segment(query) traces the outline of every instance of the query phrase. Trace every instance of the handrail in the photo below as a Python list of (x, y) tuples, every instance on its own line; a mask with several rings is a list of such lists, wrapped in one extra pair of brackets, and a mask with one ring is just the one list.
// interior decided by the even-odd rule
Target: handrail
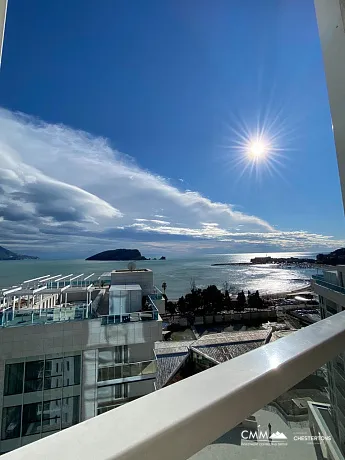
[(4, 455), (5, 460), (26, 460), (30, 459), (71, 460), (78, 458), (97, 460), (137, 460), (141, 459), (160, 460), (182, 460), (186, 459), (237, 425), (249, 416), (273, 400), (343, 351), (345, 340), (345, 312), (342, 312), (236, 358), (131, 402), (108, 412)]

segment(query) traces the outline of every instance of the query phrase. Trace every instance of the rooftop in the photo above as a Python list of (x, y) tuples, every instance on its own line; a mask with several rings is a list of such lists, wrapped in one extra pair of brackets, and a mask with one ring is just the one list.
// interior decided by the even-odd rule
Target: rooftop
[(197, 352), (201, 352), (204, 356), (218, 363), (222, 363), (248, 352), (253, 350), (263, 345), (264, 345), (264, 341), (250, 341), (247, 343), (235, 344), (227, 345), (211, 344), (200, 347), (198, 346), (193, 346), (192, 349)]
[(132, 270), (128, 269), (116, 269), (111, 271), (111, 273), (119, 273), (126, 272), (130, 273), (143, 272), (152, 272), (152, 270), (145, 268), (139, 269), (137, 268)]
[(193, 351), (205, 357), (215, 363), (221, 363), (227, 361), (264, 345), (271, 335), (271, 328), (265, 330), (247, 331), (215, 333), (207, 334), (193, 341), (164, 341), (155, 343), (155, 352), (157, 359), (157, 378), (156, 387), (160, 388), (166, 385), (169, 381), (179, 370), (186, 361), (191, 351)]
[(244, 342), (251, 341), (265, 341), (270, 333), (270, 330), (256, 330), (254, 331), (239, 331), (216, 333), (207, 334), (202, 336), (194, 342), (194, 346), (203, 346), (221, 344), (228, 344)]

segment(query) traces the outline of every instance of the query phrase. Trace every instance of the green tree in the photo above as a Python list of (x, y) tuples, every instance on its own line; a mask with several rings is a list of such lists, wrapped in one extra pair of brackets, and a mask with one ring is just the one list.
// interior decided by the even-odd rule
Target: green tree
[(165, 294), (166, 292), (167, 284), (168, 283), (164, 282), (162, 284), (163, 293)]
[(228, 290), (225, 290), (224, 295), (223, 303), (225, 310), (229, 311), (230, 309), (231, 311), (231, 298)]
[(213, 314), (222, 311), (224, 298), (222, 292), (215, 285), (211, 285), (202, 291), (202, 295), (205, 313), (208, 314)]
[(237, 298), (237, 308), (239, 311), (243, 311), (246, 303), (246, 299), (243, 289), (242, 291), (238, 293)]
[(179, 298), (177, 304), (177, 309), (181, 315), (185, 315), (187, 312), (187, 304), (184, 296), (183, 296)]
[(259, 294), (259, 290), (254, 293), (249, 295), (248, 298), (248, 306), (252, 309), (258, 309), (263, 308), (263, 301), (260, 296)]
[(168, 301), (166, 304), (166, 311), (172, 316), (176, 314), (176, 304), (174, 302)]

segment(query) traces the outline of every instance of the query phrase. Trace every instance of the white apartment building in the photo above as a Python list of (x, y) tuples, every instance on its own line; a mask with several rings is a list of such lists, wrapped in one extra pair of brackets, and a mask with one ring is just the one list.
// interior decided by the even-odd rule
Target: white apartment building
[[(315, 0), (315, 6), (323, 56), (330, 106), (340, 179), (344, 206), (345, 204), (345, 0)], [(331, 403), (330, 410), (334, 425), (330, 428), (336, 433), (338, 445), (344, 455), (345, 452), (345, 344), (342, 352), (334, 359), (327, 364), (329, 385), (329, 391)], [(321, 315), (323, 319), (345, 310), (345, 266), (341, 265), (331, 270), (325, 271), (323, 275), (314, 277), (313, 284), (315, 292), (319, 295)], [(325, 429), (325, 418), (319, 417), (318, 430)], [(335, 455), (330, 455), (331, 459)]]
[[(126, 276), (126, 285), (116, 285), (101, 289), (95, 289), (92, 293), (93, 302), (89, 305), (94, 313), (81, 315), (76, 313), (81, 309), (77, 288), (69, 295), (75, 302), (47, 307), (46, 311), (28, 306), (18, 310), (15, 317), (7, 316), (0, 329), (0, 396), (1, 406), (0, 429), (1, 434), (0, 447), (1, 454), (27, 444), (102, 413), (154, 391), (156, 378), (156, 360), (154, 352), (154, 343), (162, 339), (162, 322), (154, 302), (148, 295), (142, 302), (142, 292), (150, 292), (146, 277), (152, 279), (152, 296), (160, 299), (153, 287), (153, 271), (145, 272), (146, 278), (127, 270), (120, 275), (121, 281)], [(118, 302), (119, 298), (115, 297), (115, 308), (111, 302), (110, 292), (120, 293), (125, 300)], [(27, 315), (32, 321), (21, 320)], [(79, 295), (85, 298), (85, 289)], [(64, 314), (64, 309), (68, 310), (68, 315)], [(143, 287), (138, 283), (143, 280)], [(129, 296), (133, 291), (136, 296)]]

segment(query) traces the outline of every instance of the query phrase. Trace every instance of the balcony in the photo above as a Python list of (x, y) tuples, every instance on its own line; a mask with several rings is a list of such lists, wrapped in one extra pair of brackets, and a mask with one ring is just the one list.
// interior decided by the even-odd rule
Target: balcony
[(295, 333), (259, 348), (127, 404), (48, 437), (6, 454), (3, 458), (11, 460), (42, 458), (73, 460), (77, 458), (129, 460), (150, 459), (182, 460), (187, 459), (242, 422), (254, 413), (325, 364), (343, 351), (345, 341), (344, 312), (314, 324)]
[(325, 281), (325, 278), (321, 275), (313, 275), (312, 277), (314, 281), (315, 284), (340, 293), (343, 294), (345, 294), (345, 288), (342, 287), (332, 283)]
[(159, 313), (157, 308), (151, 296), (148, 296), (147, 305), (147, 310), (135, 312), (130, 312), (121, 314), (113, 315), (101, 315), (101, 322), (102, 326), (129, 322), (146, 321), (157, 321), (159, 317)]

